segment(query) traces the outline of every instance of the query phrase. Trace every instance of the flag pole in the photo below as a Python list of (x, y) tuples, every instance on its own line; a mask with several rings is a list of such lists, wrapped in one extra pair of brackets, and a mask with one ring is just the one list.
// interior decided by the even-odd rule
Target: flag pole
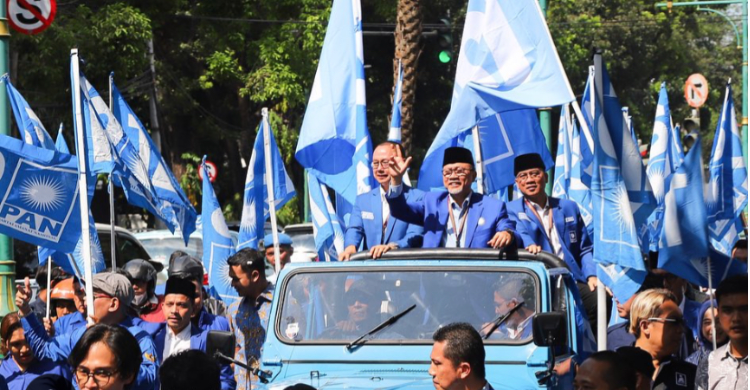
[(475, 163), (477, 174), (477, 192), (480, 194), (484, 194), (485, 190), (484, 185), (484, 174), (482, 154), (481, 152), (480, 137), (478, 125), (475, 125), (472, 129), (473, 146), (474, 150)]
[(48, 319), (50, 318), (51, 304), (51, 284), (52, 258), (53, 257), (49, 256), (47, 262), (47, 280), (46, 303), (46, 318)]
[(716, 326), (714, 312), (715, 308), (714, 301), (714, 294), (713, 290), (711, 258), (709, 252), (709, 256), (707, 259), (707, 267), (708, 285), (709, 291), (710, 311), (710, 315), (712, 326), (712, 336), (713, 350), (716, 350), (717, 346), (716, 339)]
[(89, 205), (87, 191), (87, 176), (86, 151), (84, 139), (85, 135), (81, 102), (80, 72), (79, 67), (78, 49), (75, 48), (71, 50), (71, 64), (74, 114), (76, 131), (76, 140), (78, 148), (78, 165), (79, 175), (78, 182), (82, 232), (82, 255), (84, 266), (84, 273), (86, 293), (87, 315), (87, 323), (94, 324), (93, 315), (94, 302), (93, 295), (93, 287), (92, 283), (93, 275), (91, 260), (91, 245), (89, 217)]
[[(263, 131), (264, 143), (265, 183), (267, 191), (269, 210), (272, 232), (274, 252), (275, 270), (277, 276), (281, 269), (279, 250), (279, 238), (278, 238), (274, 188), (273, 183), (273, 170), (271, 158), (270, 131), (270, 124), (268, 118), (268, 109), (264, 107), (262, 110)], [(267, 247), (267, 243), (263, 244)]]
[[(606, 350), (607, 342), (607, 307), (605, 286), (601, 282), (597, 284), (597, 345), (599, 351)], [(594, 58), (594, 77), (592, 85), (593, 91), (592, 106), (596, 98), (602, 105), (602, 98), (599, 93), (601, 87), (600, 85), (602, 81), (601, 68), (602, 68), (601, 55), (595, 53)], [(585, 129), (584, 133), (588, 133), (588, 128), (585, 120), (581, 120), (582, 129)], [(574, 109), (578, 115), (580, 108), (574, 100)], [(592, 153), (594, 152), (593, 141), (590, 144)], [(578, 119), (584, 119), (581, 114)], [(593, 109), (591, 113), (595, 115)], [(588, 137), (586, 142), (589, 142)]]
[[(113, 272), (117, 269), (116, 260), (116, 244), (115, 221), (114, 192), (114, 187), (112, 177), (112, 172), (108, 176), (109, 205), (110, 217), (110, 238), (111, 258), (112, 270)], [(109, 76), (109, 106), (110, 112), (112, 112), (113, 102), (112, 86), (113, 84), (113, 71)]]

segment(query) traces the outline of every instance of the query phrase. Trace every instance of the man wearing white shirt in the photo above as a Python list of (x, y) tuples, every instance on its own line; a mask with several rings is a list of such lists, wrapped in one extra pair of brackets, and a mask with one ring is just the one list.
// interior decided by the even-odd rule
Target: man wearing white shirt
[[(174, 277), (167, 280), (162, 308), (166, 321), (155, 335), (154, 340), (158, 357), (160, 363), (169, 357), (185, 350), (194, 349), (206, 352), (206, 343), (208, 332), (192, 324), (190, 320), (195, 309), (195, 302), (196, 290), (191, 281)], [(231, 367), (225, 363), (220, 366), (221, 372), (221, 380), (222, 390), (234, 389), (236, 385)]]
[[(378, 188), (372, 190), (357, 197), (345, 234), (344, 242), (345, 250), (339, 257), (340, 260), (349, 260), (350, 256), (360, 250), (369, 250), (371, 258), (378, 258), (384, 253), (392, 249), (422, 247), (422, 227), (416, 224), (410, 224), (392, 216), (386, 196), (391, 180), (389, 164), (392, 157), (400, 153), (400, 146), (391, 142), (384, 142), (376, 147), (373, 153), (373, 176), (379, 184)], [(418, 201), (422, 199), (424, 192), (405, 186), (404, 193), (407, 198), (414, 201)]]

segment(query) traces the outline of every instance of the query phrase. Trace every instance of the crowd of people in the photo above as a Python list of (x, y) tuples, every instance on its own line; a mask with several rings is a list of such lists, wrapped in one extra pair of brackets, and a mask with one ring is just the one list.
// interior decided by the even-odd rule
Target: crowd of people
[[(92, 388), (105, 389), (251, 389), (260, 378), (244, 366), (208, 353), (208, 340), (213, 332), (234, 337), (234, 361), (256, 367), (264, 344), (277, 275), (274, 245), (266, 245), (266, 250), (242, 249), (227, 260), (229, 278), (240, 299), (228, 306), (205, 290), (203, 262), (177, 250), (169, 261), (164, 295), (156, 295), (156, 281), (162, 265), (147, 259), (130, 260), (123, 268), (95, 274), (90, 282), (93, 289), (93, 307), (87, 309), (83, 286), (90, 281), (77, 279), (53, 267), (51, 276), (41, 266), (36, 278), (41, 290), (33, 301), (29, 279), (18, 289), (15, 301), (18, 311), (5, 316), (0, 325), (0, 346), (5, 357), (0, 366), (0, 390)], [(514, 245), (532, 253), (549, 252), (564, 260), (576, 282), (590, 326), (596, 330), (596, 272), (592, 257), (592, 243), (576, 203), (551, 197), (544, 192), (548, 178), (540, 155), (530, 154), (516, 157), (514, 171), (521, 198), (508, 203), (471, 191), (476, 175), (471, 151), (453, 146), (445, 151), (443, 166), (444, 191), (426, 193), (410, 187), (404, 177), (412, 158), (404, 158), (397, 145), (385, 142), (374, 149), (372, 168), (380, 187), (358, 197), (345, 234), (345, 248), (339, 260), (346, 261), (362, 250), (375, 259), (396, 248), (501, 248)], [(654, 269), (636, 295), (615, 305), (620, 321), (609, 327), (607, 350), (570, 360), (555, 369), (573, 375), (575, 389), (747, 389), (747, 275), (728, 277), (717, 288), (714, 301), (677, 276)], [(488, 390), (492, 388), (485, 378), (483, 342), (473, 325), (459, 323), (442, 327), (435, 332), (429, 373), (437, 390)], [(493, 289), (497, 315), (509, 315), (502, 327), (484, 323), (488, 337), (521, 340), (532, 336), (531, 318), (537, 310), (533, 296), (525, 296), (521, 281), (499, 281)], [(335, 324), (337, 333), (351, 331), (367, 319), (373, 291), (362, 281), (352, 283), (344, 293), (349, 317)], [(291, 238), (279, 234), (279, 269), (288, 264), (294, 247)]]

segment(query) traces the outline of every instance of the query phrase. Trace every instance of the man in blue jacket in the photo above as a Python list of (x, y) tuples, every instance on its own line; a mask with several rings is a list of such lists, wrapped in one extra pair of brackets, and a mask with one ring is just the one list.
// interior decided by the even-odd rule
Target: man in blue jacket
[[(391, 142), (383, 142), (374, 149), (372, 166), (375, 179), (379, 183), (379, 187), (357, 197), (345, 234), (344, 244), (345, 248), (339, 259), (346, 261), (355, 253), (364, 240), (363, 250), (369, 250), (371, 258), (378, 258), (384, 253), (392, 249), (400, 248), (421, 247), (422, 243), (422, 227), (416, 224), (410, 224), (392, 216), (386, 197), (390, 183), (390, 159), (400, 153), (399, 145)], [(421, 201), (424, 192), (407, 186), (403, 190), (405, 198), (412, 201)]]
[(552, 253), (564, 260), (568, 266), (573, 277), (577, 281), (583, 303), (592, 328), (596, 330), (596, 295), (595, 290), (597, 285), (596, 268), (593, 258), (593, 246), (580, 213), (578, 206), (574, 201), (549, 197), (545, 192), (547, 177), (543, 160), (539, 154), (533, 153), (517, 156), (514, 163), (514, 171), (517, 186), (523, 195), (521, 198), (508, 203), (508, 212), (511, 219), (515, 221), (517, 231), (521, 238), (522, 244), (529, 252), (536, 254), (543, 250)]
[[(124, 275), (106, 272), (93, 275), (92, 285), (94, 293), (94, 306), (92, 316), (97, 322), (125, 327), (131, 332), (138, 342), (141, 349), (143, 359), (135, 381), (132, 386), (131, 390), (153, 390), (158, 383), (157, 376), (158, 364), (156, 360), (156, 352), (152, 338), (148, 333), (135, 324), (134, 318), (128, 315), (126, 308), (133, 299), (134, 294), (131, 283)], [(70, 353), (87, 328), (82, 326), (67, 334), (59, 335), (53, 338), (48, 336), (43, 325), (32, 312), (29, 306), (29, 301), (31, 294), (28, 278), (26, 278), (24, 287), (19, 285), (15, 301), (27, 341), (36, 356), (40, 358), (47, 358), (54, 361), (66, 361)]]
[(399, 155), (391, 157), (391, 182), (387, 197), (391, 212), (393, 216), (409, 223), (424, 226), (423, 248), (445, 247), (450, 248), (501, 248), (513, 243), (516, 239), (514, 222), (508, 218), (505, 203), (497, 199), (473, 192), (471, 186), (476, 177), (473, 157), (470, 150), (460, 147), (449, 147), (444, 151), (443, 168), (443, 180), (446, 191), (425, 193), (423, 200), (408, 200), (403, 191), (402, 178), (411, 162), (411, 156), (405, 160)]
[(169, 279), (176, 277), (190, 281), (194, 285), (195, 291), (195, 308), (193, 316), (192, 323), (202, 330), (211, 330), (230, 331), (229, 322), (225, 316), (211, 314), (206, 308), (205, 301), (206, 294), (203, 288), (204, 269), (202, 263), (197, 259), (186, 254), (177, 257), (170, 261), (168, 269), (168, 275)]
[[(193, 349), (206, 352), (206, 343), (208, 332), (191, 323), (191, 318), (195, 308), (196, 291), (194, 285), (188, 280), (174, 277), (167, 280), (162, 308), (166, 321), (156, 335), (154, 339), (157, 356), (160, 363), (169, 357), (185, 350)], [(228, 364), (220, 364), (221, 374), (221, 390), (234, 390), (236, 386), (233, 372)]]

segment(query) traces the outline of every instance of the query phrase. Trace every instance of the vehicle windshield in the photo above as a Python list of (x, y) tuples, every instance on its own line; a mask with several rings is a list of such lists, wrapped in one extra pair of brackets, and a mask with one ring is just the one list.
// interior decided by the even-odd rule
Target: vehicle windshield
[(298, 231), (293, 231), (287, 233), (293, 241), (293, 246), (295, 250), (310, 251), (315, 252), (315, 246), (314, 235), (310, 232), (300, 230)]
[(532, 335), (531, 318), (539, 306), (537, 277), (527, 271), (502, 269), (492, 270), (441, 269), (434, 271), (422, 270), (377, 271), (359, 272), (340, 270), (320, 272), (293, 272), (283, 285), (282, 299), (276, 323), (276, 334), (282, 341), (297, 344), (307, 342), (345, 344), (370, 331), (381, 322), (413, 305), (417, 306), (391, 326), (376, 333), (368, 343), (401, 342), (432, 343), (432, 335), (440, 327), (455, 322), (469, 322), (483, 335), (501, 318), (510, 311), (511, 315), (490, 334), (487, 342), (520, 344), (530, 342)]

